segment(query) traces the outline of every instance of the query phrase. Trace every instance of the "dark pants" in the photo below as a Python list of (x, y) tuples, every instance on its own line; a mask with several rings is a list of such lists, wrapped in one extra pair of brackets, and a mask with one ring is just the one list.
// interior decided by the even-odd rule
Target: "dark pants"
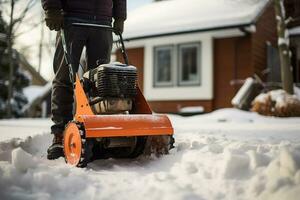
[[(80, 59), (84, 47), (86, 47), (86, 54), (87, 70), (97, 67), (97, 63), (102, 64), (110, 62), (110, 58), (112, 46), (112, 32), (108, 30), (96, 28), (72, 26), (71, 23), (79, 21), (70, 20), (66, 20), (64, 27), (65, 37), (70, 59), (74, 73), (78, 71)], [(51, 104), (52, 120), (54, 124), (51, 128), (52, 134), (62, 134), (67, 123), (73, 119), (73, 106), (74, 102), (73, 95), (73, 86), (70, 80), (70, 73), (65, 61), (60, 33), (57, 34), (56, 48), (53, 65), (54, 67), (55, 76), (52, 87), (52, 100)], [(111, 22), (102, 23), (101, 24), (107, 25)]]

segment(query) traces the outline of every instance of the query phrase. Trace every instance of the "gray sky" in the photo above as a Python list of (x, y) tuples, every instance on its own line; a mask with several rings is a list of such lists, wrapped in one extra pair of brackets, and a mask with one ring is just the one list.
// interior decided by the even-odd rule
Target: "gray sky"
[(130, 11), (136, 8), (138, 8), (138, 7), (151, 2), (154, 0), (128, 0), (128, 10)]

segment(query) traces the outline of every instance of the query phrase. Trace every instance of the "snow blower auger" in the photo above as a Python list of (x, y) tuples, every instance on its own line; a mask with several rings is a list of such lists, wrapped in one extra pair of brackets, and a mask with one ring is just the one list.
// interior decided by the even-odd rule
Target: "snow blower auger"
[[(81, 80), (77, 74), (74, 85), (75, 103), (75, 113), (74, 120), (68, 123), (65, 129), (63, 142), (65, 159), (68, 164), (80, 167), (85, 167), (87, 163), (96, 159), (119, 158), (134, 158), (142, 154), (148, 155), (154, 153), (157, 155), (166, 154), (172, 148), (174, 143), (173, 134), (173, 129), (170, 121), (166, 115), (153, 115), (151, 110), (137, 84), (137, 68), (129, 65), (124, 43), (121, 34), (116, 34), (120, 37), (121, 50), (125, 63), (103, 64), (85, 73)], [(62, 42), (64, 47), (65, 59), (68, 65), (70, 72), (70, 78), (74, 83), (74, 73), (69, 58), (64, 32), (61, 31)], [(74, 23), (73, 26), (104, 28), (113, 31), (113, 27), (93, 24)]]

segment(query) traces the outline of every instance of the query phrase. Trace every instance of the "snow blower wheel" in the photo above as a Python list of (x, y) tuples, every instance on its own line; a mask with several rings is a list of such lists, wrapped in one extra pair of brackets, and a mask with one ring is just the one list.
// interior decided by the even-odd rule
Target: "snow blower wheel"
[(68, 164), (79, 167), (85, 167), (87, 163), (86, 148), (86, 141), (84, 133), (84, 130), (79, 123), (73, 122), (69, 122), (64, 131), (63, 146), (65, 156), (65, 160)]

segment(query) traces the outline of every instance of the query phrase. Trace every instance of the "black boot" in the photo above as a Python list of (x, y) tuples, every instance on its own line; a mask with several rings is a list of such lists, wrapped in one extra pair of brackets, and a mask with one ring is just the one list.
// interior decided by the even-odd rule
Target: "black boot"
[(52, 145), (48, 148), (47, 153), (48, 153), (47, 155), (47, 159), (51, 160), (58, 159), (60, 157), (64, 157), (63, 146), (62, 142), (63, 140), (63, 135), (61, 134), (54, 134), (53, 142)]

